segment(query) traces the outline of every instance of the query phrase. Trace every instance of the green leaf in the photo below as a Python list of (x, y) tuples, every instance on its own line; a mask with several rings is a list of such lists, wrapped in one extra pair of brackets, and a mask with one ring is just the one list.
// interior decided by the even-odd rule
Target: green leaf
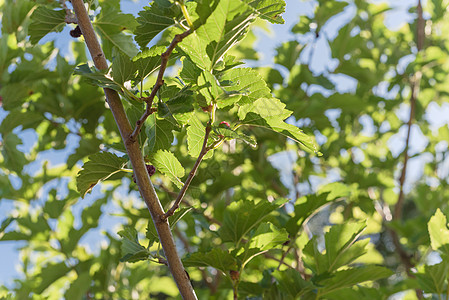
[(195, 31), (184, 39), (179, 46), (190, 58), (195, 64), (204, 70), (211, 71), (215, 65), (231, 47), (243, 38), (247, 31), (249, 26), (254, 20), (256, 16), (253, 9), (237, 1), (227, 0), (222, 0), (214, 4), (215, 7), (210, 7), (210, 3), (199, 4), (197, 11), (199, 18), (195, 22)]
[(3, 162), (6, 167), (18, 173), (21, 173), (24, 165), (28, 163), (28, 162), (23, 152), (19, 151), (17, 148), (17, 146), (22, 144), (22, 140), (14, 133), (9, 133), (3, 136), (3, 140), (0, 144), (1, 152), (3, 156), (4, 162)]
[(83, 199), (86, 194), (92, 190), (92, 189), (98, 182), (106, 180), (111, 176), (121, 171), (125, 164), (127, 163), (127, 159), (108, 152), (100, 152), (90, 156), (88, 161), (84, 165), (82, 170), (78, 172), (77, 181), (77, 188)]
[(173, 153), (165, 150), (158, 150), (153, 156), (151, 160), (157, 169), (164, 174), (180, 189), (183, 185), (182, 181), (180, 179), (185, 175), (185, 171), (181, 164), (178, 160)]
[(67, 168), (72, 169), (73, 167), (79, 160), (84, 158), (91, 154), (99, 151), (101, 142), (99, 139), (95, 138), (87, 138), (85, 137), (80, 140), (78, 148), (76, 149), (74, 153), (69, 156), (67, 160)]
[(205, 127), (201, 122), (195, 115), (194, 117), (192, 117), (189, 123), (190, 127), (187, 127), (187, 136), (188, 152), (190, 156), (194, 157), (198, 157), (201, 151), (204, 140), (205, 134)]
[(440, 209), (437, 209), (436, 213), (432, 216), (428, 223), (428, 229), (430, 237), (431, 245), (432, 249), (436, 251), (440, 251), (445, 254), (449, 256), (449, 232), (447, 220), (446, 216), (442, 213)]
[(319, 32), (323, 25), (333, 16), (343, 11), (344, 9), (348, 4), (347, 2), (343, 2), (332, 0), (331, 1), (327, 0), (325, 1), (320, 1), (320, 6), (319, 4), (316, 8), (315, 15), (315, 19), (317, 24), (317, 28), (316, 31)]
[(417, 279), (418, 285), (419, 283), (421, 289), (426, 293), (442, 294), (446, 291), (447, 287), (446, 282), (448, 276), (449, 270), (449, 264), (445, 259), (441, 263), (430, 266), (424, 266), (424, 273), (416, 273), (415, 275)]
[(49, 264), (42, 268), (37, 279), (34, 282), (35, 286), (33, 290), (36, 294), (40, 294), (46, 290), (49, 286), (57, 280), (65, 276), (72, 268), (67, 267), (65, 262), (62, 262), (54, 264)]
[(269, 250), (274, 248), (282, 244), (288, 240), (288, 233), (284, 228), (280, 229), (275, 226), (270, 222), (266, 222), (259, 225), (258, 227), (252, 236), (249, 242), (249, 248), (257, 248), (263, 251)]
[(211, 251), (206, 253), (198, 252), (190, 254), (187, 258), (183, 259), (183, 263), (185, 267), (205, 267), (209, 266), (221, 270), (225, 274), (229, 274), (229, 271), (236, 270), (237, 264), (235, 259), (229, 252), (219, 248), (215, 248)]
[(368, 265), (363, 267), (356, 268), (335, 272), (332, 277), (318, 282), (323, 287), (320, 291), (320, 295), (324, 295), (333, 291), (348, 287), (367, 281), (373, 281), (391, 276), (395, 273), (384, 267)]
[(249, 68), (235, 68), (225, 72), (218, 78), (220, 83), (227, 82), (229, 86), (225, 86), (223, 87), (228, 97), (222, 95), (222, 100), (218, 100), (218, 107), (224, 107), (230, 105), (238, 101), (239, 105), (250, 104), (261, 98), (271, 99), (272, 97), (270, 90), (260, 75), (256, 70)]
[(212, 128), (214, 132), (215, 133), (219, 136), (223, 136), (226, 140), (231, 140), (235, 139), (240, 140), (253, 147), (257, 147), (257, 142), (251, 137), (244, 134), (235, 132), (235, 131), (230, 128), (226, 127), (227, 126), (219, 127), (213, 126)]
[(114, 81), (122, 85), (127, 81), (133, 78), (136, 72), (135, 66), (129, 57), (121, 52), (116, 50), (118, 48), (114, 48), (113, 50), (112, 70), (112, 76)]
[(237, 202), (234, 202), (227, 206), (223, 216), (223, 222), (222, 226), (218, 232), (223, 242), (232, 242), (238, 244), (245, 235), (249, 233), (249, 231), (257, 226), (272, 212), (288, 201), (284, 199), (279, 199), (271, 203), (267, 201), (261, 201), (256, 204), (252, 201), (245, 200), (241, 200)]
[[(238, 255), (238, 258), (241, 262), (243, 268), (250, 261), (256, 256), (275, 248), (288, 240), (288, 233), (284, 228), (280, 229), (275, 226), (272, 223), (268, 222), (260, 224), (253, 234), (251, 234), (250, 240), (248, 245), (245, 245), (245, 249), (244, 252)], [(236, 249), (237, 252), (240, 249)]]
[(79, 275), (70, 285), (64, 296), (65, 296), (65, 299), (83, 299), (83, 298), (86, 294), (86, 293), (91, 287), (92, 280), (91, 276), (88, 271), (86, 271), (79, 274)]
[(290, 138), (301, 145), (307, 151), (318, 153), (317, 147), (312, 138), (304, 133), (295, 125), (285, 123), (283, 120), (291, 114), (291, 111), (285, 109), (285, 104), (281, 103), (278, 99), (272, 98), (268, 99), (262, 98), (254, 102), (241, 107), (239, 111), (239, 116), (242, 125), (260, 126), (280, 133)]
[(103, 43), (103, 47), (106, 57), (110, 58), (111, 56), (113, 47), (117, 48), (129, 57), (134, 57), (138, 52), (131, 35), (126, 35), (121, 31), (126, 30), (133, 30), (138, 24), (132, 14), (123, 14), (115, 8), (111, 6), (105, 6), (102, 10), (93, 24), (94, 27), (101, 37)]
[(167, 0), (156, 0), (152, 2), (150, 7), (145, 7), (144, 11), (139, 12), (139, 17), (136, 19), (139, 25), (134, 32), (136, 36), (135, 39), (141, 48), (144, 48), (154, 37), (167, 28), (175, 24), (175, 21), (179, 19), (182, 15), (180, 8), (176, 5)]
[(117, 82), (108, 77), (105, 73), (98, 70), (94, 67), (90, 67), (87, 63), (76, 67), (73, 74), (83, 76), (89, 84), (98, 86), (102, 88), (107, 88), (112, 89), (118, 92), (122, 92), (122, 86)]
[(267, 20), (272, 23), (279, 24), (284, 24), (284, 20), (280, 15), (285, 12), (285, 8), (286, 4), (283, 0), (240, 0), (244, 3), (250, 7), (257, 16), (263, 19)]
[(160, 149), (165, 149), (169, 148), (172, 143), (174, 139), (173, 130), (177, 129), (172, 123), (166, 120), (157, 118), (155, 114), (151, 114), (145, 122), (145, 132), (148, 139), (147, 146), (148, 152), (152, 153)]
[(9, 217), (2, 221), (2, 222), (0, 226), (0, 234), (2, 234), (6, 229), (13, 221), (17, 219), (18, 218), (13, 217)]
[(129, 227), (125, 227), (124, 230), (117, 232), (122, 237), (121, 244), (121, 249), (123, 257), (119, 260), (122, 262), (136, 262), (142, 260), (147, 260), (150, 254), (148, 250), (140, 244), (138, 238), (136, 229)]
[(22, 130), (29, 128), (35, 128), (44, 118), (42, 114), (37, 112), (31, 111), (22, 111), (22, 109), (15, 109), (10, 111), (8, 115), (2, 120), (0, 127), (0, 132), (3, 134), (7, 134), (17, 127), (22, 125)]
[(285, 43), (284, 43), (276, 49), (277, 53), (275, 57), (274, 62), (283, 66), (290, 70), (295, 66), (298, 59), (303, 49), (303, 46), (296, 41), (290, 41)]
[(322, 274), (331, 273), (341, 267), (350, 263), (362, 255), (366, 253), (366, 247), (370, 240), (368, 239), (357, 241), (366, 226), (365, 222), (358, 223), (350, 222), (345, 223), (332, 226), (329, 232), (325, 233), (325, 253), (321, 253), (318, 249), (318, 242), (315, 235), (304, 248), (304, 262), (318, 274)]
[(294, 299), (299, 299), (299, 297), (303, 295), (307, 292), (316, 288), (310, 281), (305, 281), (301, 276), (301, 274), (293, 269), (287, 269), (282, 271), (276, 270), (272, 273), (273, 277), (276, 279), (279, 284), (281, 289), (287, 293)]
[(29, 27), (28, 31), (30, 36), (30, 40), (32, 44), (36, 44), (42, 38), (47, 34), (51, 32), (58, 32), (62, 31), (65, 25), (65, 20), (66, 12), (63, 10), (57, 10), (57, 11), (47, 8), (44, 6), (39, 6), (33, 13), (31, 17), (32, 22)]
[(132, 60), (137, 69), (139, 81), (143, 81), (147, 76), (151, 74), (159, 68), (161, 63), (161, 56), (166, 50), (166, 48), (162, 46), (153, 46), (151, 49), (147, 49), (135, 56)]
[(2, 8), (3, 12), (2, 17), (2, 32), (8, 34), (12, 34), (18, 30), (18, 29), (23, 23), (26, 19), (28, 14), (35, 4), (31, 1), (25, 0), (20, 1), (8, 1), (4, 3)]

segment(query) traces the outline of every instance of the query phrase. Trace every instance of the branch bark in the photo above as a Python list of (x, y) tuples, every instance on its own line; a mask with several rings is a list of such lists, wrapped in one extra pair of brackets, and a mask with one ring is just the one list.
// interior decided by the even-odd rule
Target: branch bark
[[(106, 100), (111, 110), (120, 132), (133, 168), (139, 190), (150, 212), (153, 221), (157, 230), (168, 264), (170, 270), (183, 299), (197, 299), (187, 274), (178, 255), (172, 234), (167, 220), (162, 221), (161, 217), (164, 213), (163, 209), (146, 170), (144, 159), (139, 148), (139, 144), (135, 142), (130, 144), (126, 142), (132, 134), (133, 130), (124, 110), (120, 97), (116, 91), (105, 88), (104, 92), (106, 96)], [(107, 69), (108, 66), (101, 47), (99, 43), (83, 2), (82, 0), (71, 0), (78, 22), (95, 65), (100, 70)]]
[(184, 185), (180, 191), (174, 203), (170, 209), (162, 216), (162, 220), (164, 221), (165, 220), (172, 215), (173, 215), (177, 208), (179, 208), (179, 205), (183, 198), (191, 182), (196, 174), (198, 168), (202, 160), (207, 153), (210, 149), (207, 147), (207, 143), (211, 129), (211, 123), (209, 122), (206, 127), (205, 132), (205, 134), (201, 151)]
[(141, 118), (137, 121), (136, 126), (134, 130), (126, 142), (131, 142), (131, 143), (135, 142), (145, 121), (154, 111), (152, 108), (153, 100), (161, 86), (164, 84), (163, 76), (165, 72), (170, 56), (177, 44), (183, 40), (187, 36), (191, 33), (190, 29), (183, 33), (175, 35), (174, 39), (168, 47), (166, 51), (161, 55), (161, 64), (155, 85), (154, 86), (149, 97), (143, 98), (147, 105), (144, 113)]
[[(411, 131), (415, 116), (416, 102), (418, 97), (422, 75), (420, 70), (414, 73), (411, 80), (410, 112), (408, 124), (407, 125), (407, 133), (404, 152), (404, 159), (400, 177), (399, 180), (399, 187), (400, 189), (397, 201), (394, 208), (393, 219), (398, 221), (402, 218), (402, 214), (404, 201), (404, 186), (406, 177), (409, 158), (409, 150)], [(415, 277), (411, 270), (414, 266), (411, 255), (409, 255), (400, 242), (399, 234), (393, 229), (389, 228), (389, 231), (398, 254), (402, 263), (406, 269), (408, 277), (413, 278)], [(418, 52), (421, 52), (424, 46), (425, 36), (425, 21), (423, 15), (423, 11), (421, 3), (421, 0), (418, 0), (417, 7), (417, 20), (416, 43)], [(423, 291), (416, 288), (415, 292), (418, 299), (423, 299)]]

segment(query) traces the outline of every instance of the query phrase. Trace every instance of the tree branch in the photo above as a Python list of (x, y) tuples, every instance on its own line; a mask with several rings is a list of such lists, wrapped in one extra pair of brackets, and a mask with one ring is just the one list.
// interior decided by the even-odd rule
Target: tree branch
[(207, 152), (211, 149), (207, 147), (207, 143), (211, 129), (211, 123), (209, 122), (206, 127), (204, 139), (201, 151), (184, 185), (180, 191), (175, 201), (170, 209), (161, 217), (164, 222), (168, 217), (169, 217), (174, 214), (174, 213), (179, 207), (179, 205), (183, 198), (191, 182), (196, 174), (198, 168), (203, 158), (207, 153)]
[[(404, 201), (404, 186), (409, 158), (409, 154), (408, 154), (410, 142), (411, 130), (415, 116), (416, 103), (420, 88), (420, 84), (422, 76), (422, 72), (419, 70), (414, 73), (411, 82), (411, 88), (412, 92), (410, 98), (410, 112), (406, 139), (404, 153), (404, 159), (401, 174), (399, 180), (400, 191), (399, 192), (398, 199), (394, 207), (393, 220), (400, 220), (402, 217), (402, 213)], [(412, 259), (412, 256), (407, 253), (401, 244), (399, 236), (397, 232), (391, 228), (388, 228), (397, 252), (403, 265), (405, 266), (408, 277), (413, 278), (415, 277), (411, 270), (414, 266)], [(417, 9), (417, 22), (416, 43), (418, 52), (421, 52), (424, 46), (425, 36), (425, 21), (423, 15), (423, 11), (421, 3), (421, 0), (418, 0)], [(417, 288), (415, 292), (418, 299), (423, 299), (423, 291)]]
[[(161, 204), (150, 180), (140, 148), (138, 143), (125, 143), (125, 147), (133, 168), (139, 190), (149, 210), (154, 223), (168, 263), (169, 268), (180, 292), (181, 296), (185, 299), (197, 299), (190, 281), (179, 257), (168, 222), (162, 222), (161, 217), (164, 213)], [(107, 62), (104, 55), (82, 0), (71, 0), (78, 22), (95, 65), (98, 69), (103, 70), (108, 68)], [(106, 100), (110, 108), (119, 129), (123, 141), (126, 141), (132, 133), (132, 129), (123, 107), (120, 97), (116, 91), (105, 88)]]
[(154, 86), (150, 95), (150, 96), (143, 98), (147, 105), (144, 113), (141, 117), (136, 123), (136, 127), (126, 142), (130, 142), (132, 143), (136, 141), (142, 127), (146, 119), (155, 111), (152, 107), (153, 101), (155, 96), (160, 88), (164, 83), (163, 76), (165, 72), (170, 56), (177, 44), (183, 40), (187, 36), (191, 33), (190, 29), (181, 34), (177, 34), (172, 41), (165, 52), (161, 56), (161, 64), (155, 85)]

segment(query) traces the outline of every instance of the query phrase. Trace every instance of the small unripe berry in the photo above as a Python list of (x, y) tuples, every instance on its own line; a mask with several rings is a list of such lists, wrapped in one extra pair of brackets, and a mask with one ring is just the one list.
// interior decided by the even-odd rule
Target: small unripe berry
[(219, 124), (222, 125), (224, 125), (228, 127), (231, 127), (229, 123), (227, 121), (223, 121)]

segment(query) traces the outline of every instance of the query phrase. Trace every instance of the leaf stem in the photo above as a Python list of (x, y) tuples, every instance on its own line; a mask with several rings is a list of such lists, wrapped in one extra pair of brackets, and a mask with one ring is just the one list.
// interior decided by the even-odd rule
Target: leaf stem
[(184, 1), (179, 1), (181, 2), (178, 2), (184, 16), (189, 27), (189, 28), (193, 29), (194, 27), (193, 22), (191, 20), (190, 16), (184, 3)]
[(201, 151), (184, 185), (180, 191), (175, 201), (171, 207), (161, 218), (164, 221), (169, 217), (174, 214), (174, 213), (179, 207), (179, 205), (183, 198), (194, 177), (201, 162), (204, 157), (210, 149), (207, 147), (207, 143), (212, 126), (210, 120), (207, 125), (205, 130), (205, 134)]
[(150, 96), (141, 99), (146, 102), (146, 109), (144, 113), (141, 117), (136, 123), (136, 127), (134, 129), (132, 133), (128, 138), (126, 142), (129, 143), (134, 143), (137, 139), (138, 136), (145, 121), (155, 110), (152, 106), (154, 98), (160, 88), (164, 83), (163, 77), (167, 67), (168, 61), (170, 56), (177, 44), (183, 40), (187, 36), (192, 32), (188, 30), (180, 34), (175, 35), (175, 36), (165, 52), (161, 54), (161, 63), (159, 71), (156, 82), (151, 92)]

